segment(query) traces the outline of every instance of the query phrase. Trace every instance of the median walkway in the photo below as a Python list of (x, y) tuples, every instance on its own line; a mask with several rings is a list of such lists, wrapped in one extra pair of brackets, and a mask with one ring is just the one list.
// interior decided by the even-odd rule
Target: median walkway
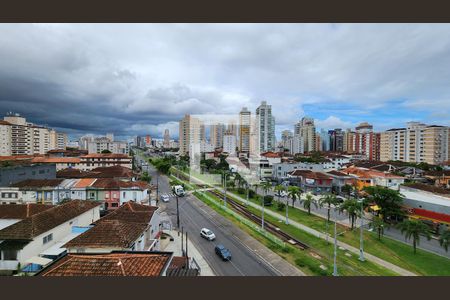
[[(384, 260), (378, 257), (365, 252), (364, 255), (366, 259), (372, 261), (393, 271), (403, 276), (416, 276), (418, 275), (400, 267)], [(313, 235), (326, 240), (327, 236), (323, 233), (299, 223), (289, 218), (289, 224)], [(360, 250), (348, 244), (338, 241), (338, 246), (343, 248), (358, 255), (360, 254)], [(265, 213), (279, 219), (284, 220), (285, 216), (267, 209), (266, 208)], [(261, 206), (252, 202), (249, 202), (249, 205), (261, 211)], [(233, 193), (232, 197), (241, 201), (242, 202), (246, 202), (246, 199), (243, 198), (234, 194)], [(221, 188), (220, 192), (224, 192)]]

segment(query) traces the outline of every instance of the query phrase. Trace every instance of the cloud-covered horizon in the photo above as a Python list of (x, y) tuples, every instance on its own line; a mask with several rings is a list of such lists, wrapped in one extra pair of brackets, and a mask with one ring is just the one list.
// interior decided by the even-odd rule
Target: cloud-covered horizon
[(285, 129), (293, 129), (294, 123), (306, 115), (315, 118), (318, 128), (350, 128), (365, 120), (372, 123), (377, 131), (405, 125), (407, 121), (416, 120), (431, 124), (450, 125), (450, 43), (450, 24), (183, 24), (0, 24), (0, 109), (3, 114), (9, 111), (19, 112), (32, 122), (48, 125), (74, 136), (111, 132), (120, 137), (149, 134), (158, 138), (167, 127), (173, 137), (177, 136), (177, 122), (186, 114), (237, 114), (244, 105), (253, 112), (263, 99), (271, 104), (276, 120), (278, 133)]

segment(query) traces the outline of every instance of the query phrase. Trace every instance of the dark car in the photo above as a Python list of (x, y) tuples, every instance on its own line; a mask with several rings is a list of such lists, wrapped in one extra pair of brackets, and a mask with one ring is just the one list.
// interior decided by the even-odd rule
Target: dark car
[(217, 245), (215, 248), (215, 250), (216, 254), (224, 260), (231, 260), (231, 252), (226, 248), (222, 245)]

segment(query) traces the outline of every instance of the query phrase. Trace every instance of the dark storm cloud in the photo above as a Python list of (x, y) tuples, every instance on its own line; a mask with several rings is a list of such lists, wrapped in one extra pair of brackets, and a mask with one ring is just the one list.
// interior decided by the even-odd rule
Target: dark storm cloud
[(345, 109), (316, 116), (321, 127), (352, 126), (366, 115), (381, 110), (397, 110), (405, 115), (389, 120), (380, 117), (376, 122), (396, 126), (408, 118), (408, 111), (423, 111), (423, 121), (440, 116), (436, 123), (450, 123), (448, 116), (440, 112), (450, 110), (450, 89), (447, 81), (450, 76), (450, 26), (443, 24), (379, 24), (341, 24), (333, 26), (322, 24), (140, 24), (1, 24), (0, 29), (0, 112), (12, 111), (19, 112), (32, 122), (49, 125), (75, 136), (87, 133), (102, 134), (113, 131), (117, 136), (130, 136), (140, 134), (161, 135), (166, 127), (176, 136), (176, 122), (186, 113), (236, 114), (242, 106), (247, 106), (253, 111), (262, 99), (272, 104), (278, 127), (289, 127), (304, 114), (303, 105), (345, 104)]

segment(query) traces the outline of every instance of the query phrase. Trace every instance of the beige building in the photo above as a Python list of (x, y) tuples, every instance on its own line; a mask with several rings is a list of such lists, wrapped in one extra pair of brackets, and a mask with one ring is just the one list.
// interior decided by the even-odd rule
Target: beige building
[(0, 121), (0, 156), (8, 156), (12, 155), (11, 152), (11, 136), (12, 138), (11, 131), (11, 124), (5, 121)]
[(356, 152), (356, 132), (351, 131), (351, 129), (347, 129), (344, 133), (343, 146), (343, 151), (348, 153), (351, 154)]
[(239, 114), (239, 144), (238, 142), (239, 151), (248, 153), (250, 150), (250, 138), (251, 116), (251, 112), (245, 107), (244, 106)]
[(314, 119), (312, 118), (307, 117), (303, 117), (300, 122), (295, 125), (294, 135), (300, 136), (301, 139), (303, 144), (303, 151), (297, 153), (316, 151), (316, 129), (314, 123)]
[(210, 144), (211, 144), (216, 148), (222, 148), (223, 146), (223, 141), (225, 130), (225, 125), (220, 123), (216, 124), (210, 125)]
[(429, 126), (425, 124), (417, 122), (409, 122), (405, 128), (392, 129), (381, 133), (380, 144), (380, 160), (384, 161), (393, 160), (398, 160), (408, 162), (413, 162), (417, 163), (424, 162), (429, 164), (438, 165), (449, 159), (450, 155), (449, 150), (450, 131), (449, 127), (433, 125)]
[(68, 142), (67, 135), (67, 134), (60, 132), (56, 132), (56, 131), (52, 129), (49, 131), (50, 143), (50, 150), (57, 149), (61, 149), (65, 150), (67, 146), (67, 140)]
[(199, 144), (205, 141), (205, 127), (202, 121), (199, 119), (186, 114), (184, 118), (179, 121), (179, 154), (184, 155), (189, 154), (191, 144)]

